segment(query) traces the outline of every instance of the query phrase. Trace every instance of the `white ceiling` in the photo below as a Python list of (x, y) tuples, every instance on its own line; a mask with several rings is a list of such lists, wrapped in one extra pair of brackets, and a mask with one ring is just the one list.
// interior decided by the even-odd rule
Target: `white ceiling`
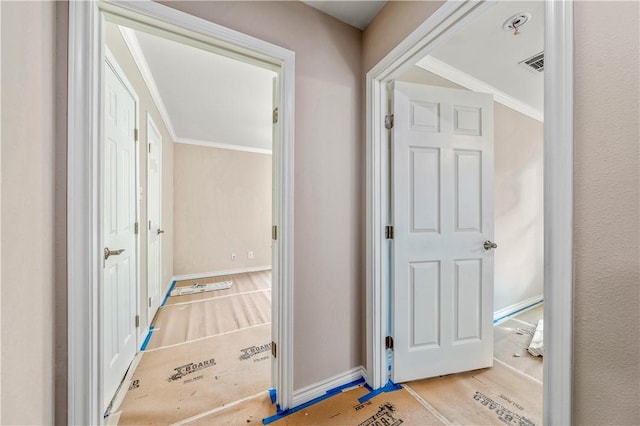
[[(538, 72), (524, 68), (518, 63), (544, 50), (544, 1), (498, 1), (486, 11), (433, 51), (431, 56), (436, 59), (435, 65), (442, 63), (460, 71), (473, 79), (492, 87), (505, 98), (511, 97), (514, 102), (522, 104), (523, 113), (528, 108), (533, 112), (528, 115), (543, 117), (544, 72)], [(503, 22), (518, 12), (530, 12), (531, 18), (528, 23), (520, 29), (519, 36), (503, 30)], [(430, 68), (430, 58), (428, 57), (417, 65), (436, 72)], [(468, 84), (456, 82), (470, 88)]]
[(129, 33), (128, 44), (137, 42), (139, 46), (138, 62), (145, 61), (148, 69), (147, 86), (155, 86), (156, 102), (164, 113), (163, 118), (176, 142), (200, 143), (221, 146), (229, 145), (257, 151), (270, 151), (272, 147), (272, 89), (275, 72), (183, 44), (138, 31), (124, 30)]
[(362, 30), (369, 24), (387, 2), (388, 1), (355, 1), (343, 0), (321, 1), (311, 1), (301, 0), (306, 4), (340, 20), (341, 21)]

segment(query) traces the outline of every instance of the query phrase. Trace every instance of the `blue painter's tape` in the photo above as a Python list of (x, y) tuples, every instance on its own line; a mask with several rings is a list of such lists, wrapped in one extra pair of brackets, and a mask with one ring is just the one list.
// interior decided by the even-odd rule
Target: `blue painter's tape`
[(262, 419), (262, 424), (267, 425), (299, 411), (310, 406), (334, 396), (339, 393), (348, 388), (356, 386), (364, 383), (364, 378), (359, 379), (354, 381), (337, 387), (327, 391), (325, 394), (310, 401), (293, 408), (286, 410), (282, 411), (278, 405), (276, 414), (272, 416)]
[(372, 390), (371, 392), (359, 398), (358, 400), (361, 404), (367, 401), (382, 393), (391, 392), (402, 389), (402, 386), (394, 383), (390, 380), (389, 380), (386, 385), (376, 390)]
[(494, 320), (493, 321), (494, 324), (506, 318), (513, 316), (523, 311), (543, 303), (545, 301), (543, 300), (538, 302), (537, 302), (522, 308), (518, 310), (507, 315), (505, 315), (501, 317)]
[(151, 326), (143, 343), (140, 350), (143, 351), (145, 350), (152, 336), (154, 330), (154, 326)]
[(173, 280), (171, 285), (167, 292), (161, 305), (159, 306), (163, 306), (166, 304), (167, 300), (170, 295), (171, 291), (175, 288), (176, 282), (176, 280)]
[(271, 403), (274, 404), (276, 402), (277, 398), (276, 390), (272, 388), (268, 390), (270, 398), (271, 399)]

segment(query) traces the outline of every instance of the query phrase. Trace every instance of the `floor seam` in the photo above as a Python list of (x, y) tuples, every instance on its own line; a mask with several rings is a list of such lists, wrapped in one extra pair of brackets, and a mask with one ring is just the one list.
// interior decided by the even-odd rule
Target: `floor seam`
[(412, 395), (419, 403), (439, 420), (446, 425), (450, 425), (454, 424), (450, 421), (436, 409), (430, 404), (421, 396), (407, 384), (400, 385), (409, 392), (408, 393)]
[[(230, 294), (210, 297), (202, 299), (182, 302), (178, 302), (170, 304), (167, 304), (161, 307), (161, 309), (167, 308), (173, 306), (184, 305), (204, 302), (237, 296), (271, 291), (271, 287), (266, 289), (262, 289)], [(181, 297), (179, 296), (169, 296), (172, 297)]]
[(207, 339), (216, 337), (224, 335), (227, 335), (242, 331), (259, 327), (267, 325), (271, 325), (271, 322), (262, 323), (250, 326), (225, 332), (190, 340), (183, 342), (170, 345), (162, 346), (156, 348), (150, 349), (145, 350), (144, 352), (152, 352), (164, 349), (172, 348), (190, 343), (201, 341)]

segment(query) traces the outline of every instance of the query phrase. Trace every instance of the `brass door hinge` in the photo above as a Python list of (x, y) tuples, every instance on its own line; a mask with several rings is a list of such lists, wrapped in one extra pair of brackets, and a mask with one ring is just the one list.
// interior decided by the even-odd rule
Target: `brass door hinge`
[(279, 123), (278, 122), (279, 116), (279, 112), (277, 107), (273, 109), (272, 120), (273, 124)]
[(277, 347), (276, 343), (272, 341), (271, 344), (271, 352), (273, 357), (277, 357)]
[(134, 232), (136, 235), (139, 234), (139, 223), (137, 222), (135, 222), (134, 227)]
[(385, 116), (385, 128), (388, 129), (392, 129), (394, 126), (394, 115), (392, 114)]
[(272, 227), (272, 238), (273, 240), (277, 240), (278, 238), (277, 226), (275, 225), (273, 226)]
[(141, 316), (137, 315), (135, 317), (135, 327), (138, 328), (140, 327), (140, 317)]

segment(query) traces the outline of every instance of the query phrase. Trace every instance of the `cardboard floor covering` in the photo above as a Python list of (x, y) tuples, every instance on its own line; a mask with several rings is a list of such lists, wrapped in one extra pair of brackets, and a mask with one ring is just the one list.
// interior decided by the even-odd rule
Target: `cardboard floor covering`
[(160, 308), (154, 322), (154, 330), (147, 346), (146, 351), (177, 344), (271, 322), (271, 293), (269, 289), (242, 294), (232, 294), (222, 297), (210, 298), (183, 304), (166, 305)]
[(508, 320), (494, 327), (494, 357), (540, 381), (543, 381), (543, 357), (533, 357), (527, 350), (532, 338), (536, 326), (512, 320)]
[(492, 368), (411, 382), (407, 384), (413, 390), (451, 423), (467, 425), (491, 425), (502, 424), (522, 426), (542, 425), (542, 385), (505, 365), (495, 362)]
[[(441, 425), (445, 424), (423, 406), (404, 389), (381, 394), (362, 404), (358, 402), (358, 398), (370, 392), (365, 388), (360, 386), (353, 389), (345, 391), (280, 419), (272, 424), (276, 426), (281, 425), (341, 425), (364, 426), (396, 426), (401, 424), (412, 425)], [(201, 417), (184, 424), (193, 425), (224, 425), (257, 424), (261, 423), (262, 419), (273, 414), (275, 410), (269, 404), (267, 397), (261, 397), (213, 414)]]
[(168, 425), (269, 389), (271, 385), (271, 347), (271, 326), (268, 324), (177, 346), (144, 353), (133, 376), (127, 385), (129, 389), (119, 407), (115, 407), (108, 420), (110, 424), (131, 425)]
[(271, 288), (271, 270), (222, 276), (179, 281), (176, 283), (176, 287), (183, 286), (190, 286), (196, 283), (202, 284), (220, 282), (231, 280), (233, 283), (231, 288), (227, 289), (188, 295), (168, 297), (165, 306), (174, 304), (206, 299), (258, 290), (265, 290)]

